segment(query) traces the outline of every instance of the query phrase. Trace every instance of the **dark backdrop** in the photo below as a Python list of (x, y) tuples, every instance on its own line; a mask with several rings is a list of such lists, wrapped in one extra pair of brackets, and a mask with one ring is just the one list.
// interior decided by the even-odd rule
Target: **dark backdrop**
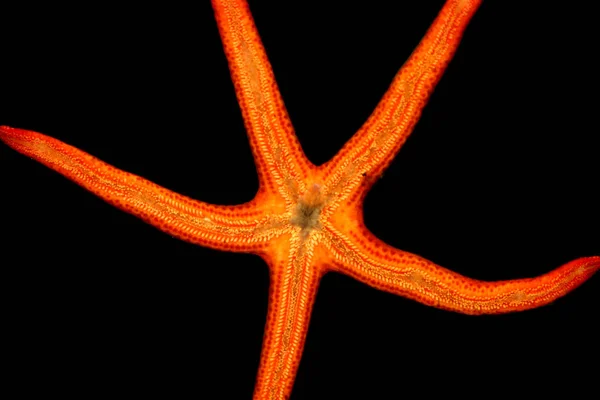
[[(591, 7), (486, 1), (471, 23), (461, 46), (411, 138), (365, 201), (366, 226), (386, 242), (474, 278), (494, 280), (536, 276), (577, 257), (600, 254), (600, 213), (594, 187), (598, 179), (597, 73), (591, 57), (598, 39)], [(218, 252), (180, 242), (115, 209), (50, 170), (0, 145), (0, 178), (3, 239), (0, 246), (4, 293), (4, 326), (14, 379), (23, 390), (87, 398), (93, 393), (157, 395), (168, 398), (251, 398), (267, 308), (268, 271), (259, 257)], [(114, 5), (26, 6), (1, 12), (0, 124), (39, 131), (76, 146), (120, 168), (145, 177), (172, 190), (210, 203), (233, 204), (251, 200), (258, 182), (209, 2), (185, 8), (171, 5), (128, 7)], [(569, 389), (572, 395), (593, 389), (598, 355), (596, 324), (600, 302), (600, 275), (549, 307), (505, 316), (471, 317), (445, 312), (377, 291), (344, 276), (330, 274), (322, 281), (292, 399), (370, 398), (379, 399), (448, 395), (485, 398), (493, 394), (541, 396)], [(363, 123), (444, 2), (439, 0), (390, 2), (250, 2), (298, 136), (309, 158), (317, 164), (327, 161)]]

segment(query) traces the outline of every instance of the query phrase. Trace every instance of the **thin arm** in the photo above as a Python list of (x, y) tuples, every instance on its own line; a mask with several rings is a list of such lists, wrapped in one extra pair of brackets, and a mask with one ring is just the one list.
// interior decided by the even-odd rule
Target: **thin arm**
[(304, 182), (308, 172), (312, 165), (306, 158), (297, 139), (279, 91), (269, 62), (246, 1), (242, 0), (213, 0), (212, 3), (238, 101), (240, 105), (258, 173), (261, 188), (274, 193), (281, 188), (285, 188), (294, 194), (305, 191)]
[[(271, 222), (265, 210), (257, 207), (255, 201), (237, 206), (217, 206), (194, 200), (170, 191), (136, 175), (119, 170), (80, 150), (48, 136), (30, 131), (0, 126), (0, 139), (15, 150), (36, 160), (63, 175), (118, 208), (134, 215), (161, 230), (173, 236), (186, 241), (208, 247), (224, 250), (246, 252), (254, 251), (267, 241), (269, 232), (267, 228)], [(245, 218), (231, 216), (235, 211), (244, 211)]]
[(272, 400), (289, 398), (300, 362), (318, 286), (324, 270), (318, 262), (319, 256), (314, 250), (301, 249), (298, 241), (293, 240), (290, 246), (288, 238), (282, 237), (278, 241), (271, 244), (277, 250), (277, 256), (264, 258), (269, 263), (270, 271), (269, 306), (258, 374), (253, 399), (258, 400)]
[(463, 33), (482, 0), (448, 0), (418, 46), (394, 78), (390, 87), (372, 114), (361, 128), (344, 146), (333, 159), (323, 166), (329, 176), (328, 186), (333, 191), (343, 191), (346, 197), (359, 197), (365, 194), (374, 181), (388, 166), (410, 134), (420, 117), (422, 110), (453, 56), (460, 42)]
[[(350, 276), (375, 288), (409, 298), (430, 306), (467, 314), (495, 314), (526, 310), (545, 305), (565, 295), (583, 283), (600, 269), (600, 256), (579, 258), (539, 277), (491, 282), (472, 279), (451, 271), (413, 254), (399, 250), (385, 244), (371, 234), (361, 232), (348, 235), (336, 234), (340, 239), (332, 240), (331, 250), (335, 256), (330, 263), (332, 269)], [(344, 240), (353, 234), (352, 242)]]

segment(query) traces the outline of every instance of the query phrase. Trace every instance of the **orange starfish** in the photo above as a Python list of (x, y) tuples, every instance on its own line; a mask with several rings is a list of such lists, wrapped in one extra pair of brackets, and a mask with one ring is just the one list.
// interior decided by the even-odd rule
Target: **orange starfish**
[(259, 254), (268, 262), (271, 274), (269, 309), (255, 398), (276, 399), (289, 397), (299, 363), (311, 310), (320, 278), (328, 271), (341, 272), (375, 287), (437, 307), (470, 314), (500, 313), (523, 310), (544, 305), (569, 292), (587, 279), (600, 268), (600, 257), (580, 258), (538, 278), (496, 282), (483, 282), (461, 276), (419, 257), (388, 246), (369, 233), (362, 221), (362, 202), (371, 185), (389, 164), (414, 127), (427, 100), (459, 43), (462, 32), (480, 4), (480, 0), (449, 0), (417, 49), (400, 71), (377, 109), (361, 129), (329, 163), (316, 167), (306, 159), (294, 135), (247, 5), (243, 0), (219, 1), (213, 4), (258, 171), (260, 188), (253, 201), (239, 206), (215, 206), (178, 195), (134, 175), (120, 171), (77, 149), (38, 133), (5, 127), (0, 128), (0, 138), (10, 146), (61, 173), (110, 203), (181, 239), (216, 249)]

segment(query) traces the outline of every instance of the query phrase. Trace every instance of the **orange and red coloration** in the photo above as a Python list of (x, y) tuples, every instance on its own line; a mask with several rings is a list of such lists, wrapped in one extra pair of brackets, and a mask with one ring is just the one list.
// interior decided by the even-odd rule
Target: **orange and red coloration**
[(259, 190), (253, 201), (237, 206), (212, 205), (179, 195), (132, 174), (121, 171), (77, 149), (39, 133), (5, 127), (0, 127), (0, 138), (11, 147), (59, 172), (115, 206), (139, 217), (161, 230), (186, 241), (215, 249), (258, 254), (269, 264), (271, 279), (269, 307), (260, 366), (254, 395), (255, 399), (280, 399), (289, 397), (300, 360), (312, 308), (320, 279), (328, 270), (344, 273), (377, 288), (404, 296), (432, 306), (468, 314), (490, 314), (525, 310), (546, 304), (571, 291), (600, 269), (600, 256), (581, 258), (537, 278), (495, 282), (478, 281), (454, 273), (420, 257), (388, 246), (372, 235), (363, 224), (362, 204), (367, 191), (389, 164), (414, 127), (430, 95), (456, 50), (463, 32), (482, 0), (448, 0), (421, 43), (397, 75), (385, 96), (364, 125), (331, 161), (317, 167), (306, 158), (294, 133), (261, 42), (245, 0), (213, 0), (215, 14), (246, 126), (259, 177)]

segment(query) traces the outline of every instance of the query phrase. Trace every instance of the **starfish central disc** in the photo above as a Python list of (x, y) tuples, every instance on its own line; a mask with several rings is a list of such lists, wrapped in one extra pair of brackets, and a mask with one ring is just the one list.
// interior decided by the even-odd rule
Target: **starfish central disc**
[(321, 185), (317, 184), (313, 184), (304, 195), (300, 197), (297, 204), (290, 221), (291, 224), (300, 227), (304, 236), (308, 235), (313, 229), (320, 229), (321, 226), (320, 221), (321, 211), (325, 203), (324, 198), (321, 192)]

